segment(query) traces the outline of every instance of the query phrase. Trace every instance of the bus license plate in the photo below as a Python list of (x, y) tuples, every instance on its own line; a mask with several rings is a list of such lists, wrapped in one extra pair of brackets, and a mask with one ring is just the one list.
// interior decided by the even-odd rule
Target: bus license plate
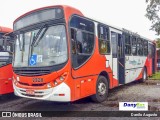
[(35, 95), (35, 91), (33, 90), (26, 90), (26, 94), (33, 95)]

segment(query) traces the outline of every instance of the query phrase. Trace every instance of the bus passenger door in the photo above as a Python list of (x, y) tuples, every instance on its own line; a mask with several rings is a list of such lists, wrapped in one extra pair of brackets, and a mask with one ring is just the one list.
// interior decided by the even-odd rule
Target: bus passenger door
[(112, 52), (112, 61), (113, 75), (113, 79), (118, 80), (119, 85), (120, 84), (124, 84), (125, 75), (124, 64), (124, 43), (122, 37), (122, 35), (115, 32), (111, 32), (111, 36)]
[[(118, 82), (119, 85), (118, 78), (118, 62), (117, 57), (118, 59), (118, 52), (117, 54), (118, 49), (117, 44), (118, 46), (118, 40), (117, 33), (113, 32), (111, 32), (111, 37), (112, 51), (112, 65), (113, 75), (113, 79), (114, 83), (113, 81), (113, 87), (115, 87)], [(114, 81), (117, 80), (117, 82)]]
[(119, 75), (118, 73), (119, 84), (124, 84), (125, 82), (125, 62), (124, 47), (124, 39), (123, 39), (121, 34), (118, 34), (118, 71)]

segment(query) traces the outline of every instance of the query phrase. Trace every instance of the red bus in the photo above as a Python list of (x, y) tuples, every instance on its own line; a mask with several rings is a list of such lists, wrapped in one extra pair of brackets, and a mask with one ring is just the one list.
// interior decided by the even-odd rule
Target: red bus
[(9, 33), (13, 31), (12, 29), (5, 27), (0, 26), (0, 82), (1, 80), (0, 85), (0, 95), (5, 95), (3, 94), (11, 93), (13, 92), (12, 79), (13, 75), (12, 66), (11, 62), (12, 63), (13, 46), (13, 43), (11, 37), (10, 38)]
[(117, 28), (107, 24), (85, 17), (79, 10), (69, 6), (60, 5), (58, 6), (50, 6), (37, 9), (29, 12), (21, 16), (15, 20), (13, 26), (16, 37), (15, 50), (15, 54), (13, 62), (14, 78), (13, 86), (15, 95), (22, 97), (53, 101), (74, 101), (89, 96), (96, 102), (101, 102), (107, 99), (108, 90), (118, 86), (124, 84), (137, 80), (145, 81), (149, 75), (151, 75), (155, 70), (154, 63), (155, 65), (155, 43), (139, 35), (124, 29)]

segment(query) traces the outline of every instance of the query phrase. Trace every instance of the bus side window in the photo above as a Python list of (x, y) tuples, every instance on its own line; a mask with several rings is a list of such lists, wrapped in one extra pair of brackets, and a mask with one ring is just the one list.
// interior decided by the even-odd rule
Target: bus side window
[(125, 54), (127, 55), (131, 55), (131, 42), (130, 35), (129, 34), (125, 34)]
[(107, 26), (101, 25), (99, 23), (98, 28), (98, 32), (99, 46), (99, 50), (100, 54), (109, 54), (110, 52), (110, 47), (109, 32), (109, 28)]
[(141, 38), (138, 38), (137, 43), (137, 51), (138, 55), (141, 55), (139, 56), (143, 55), (143, 51), (142, 40)]
[(136, 37), (132, 36), (131, 40), (132, 38), (132, 55), (137, 55), (137, 41)]
[(71, 29), (71, 38), (72, 50), (72, 54), (76, 54), (76, 37), (75, 39), (76, 34), (76, 30), (72, 28)]
[(144, 51), (144, 56), (147, 56), (148, 54), (148, 41), (146, 39), (143, 44), (144, 48), (143, 47)]
[(73, 16), (70, 22), (71, 37), (72, 51), (72, 64), (74, 68), (77, 68), (84, 64), (90, 57), (92, 54), (94, 50), (95, 39), (94, 36), (94, 22), (77, 16)]

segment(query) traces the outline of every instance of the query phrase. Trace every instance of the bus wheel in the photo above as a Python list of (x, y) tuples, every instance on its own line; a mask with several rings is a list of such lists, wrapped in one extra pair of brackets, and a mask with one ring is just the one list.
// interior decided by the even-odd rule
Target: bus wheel
[(147, 79), (147, 71), (145, 67), (143, 70), (143, 72), (141, 82), (145, 82)]
[(102, 102), (106, 100), (108, 95), (108, 83), (107, 79), (103, 76), (99, 76), (96, 84), (96, 94), (92, 96), (91, 95), (91, 99), (95, 102), (99, 102), (98, 103)]

